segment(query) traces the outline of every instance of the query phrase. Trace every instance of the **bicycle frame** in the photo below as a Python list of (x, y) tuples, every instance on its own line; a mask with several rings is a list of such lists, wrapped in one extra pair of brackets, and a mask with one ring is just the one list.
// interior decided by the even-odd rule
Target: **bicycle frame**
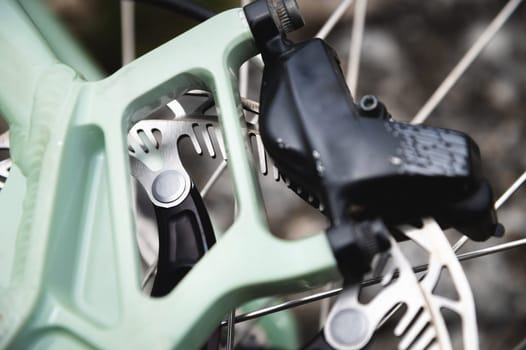
[[(251, 34), (241, 9), (233, 9), (220, 14), (132, 62), (104, 80), (88, 81), (62, 61), (34, 26), (27, 10), (14, 0), (0, 2), (0, 48), (2, 63), (0, 67), (0, 110), (10, 126), (11, 154), (14, 165), (0, 198), (3, 231), (0, 235), (0, 347), (25, 348), (44, 346), (52, 348), (144, 348), (156, 343), (156, 348), (198, 348), (230, 309), (257, 297), (299, 291), (339, 278), (332, 253), (323, 232), (299, 241), (281, 240), (272, 235), (265, 220), (260, 193), (242, 123), (242, 111), (237, 86), (237, 73), (241, 64), (256, 53)], [(135, 234), (126, 134), (130, 125), (192, 87), (212, 90), (218, 108), (238, 210), (236, 220), (214, 247), (167, 297), (153, 299), (144, 294), (140, 287), (140, 270)], [(97, 78), (97, 71), (93, 70), (86, 77)]]

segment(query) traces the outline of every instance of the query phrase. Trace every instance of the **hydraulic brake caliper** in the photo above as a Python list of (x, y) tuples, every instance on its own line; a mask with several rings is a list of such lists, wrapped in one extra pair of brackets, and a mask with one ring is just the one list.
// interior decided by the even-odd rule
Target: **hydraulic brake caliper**
[(417, 222), (427, 215), (435, 218), (442, 227), (454, 227), (477, 242), (503, 232), (494, 212), (491, 187), (481, 173), (479, 148), (470, 137), (460, 132), (420, 125), (413, 125), (393, 121), (383, 106), (374, 97), (368, 96), (356, 106), (346, 84), (336, 54), (323, 40), (313, 39), (298, 43), (291, 42), (285, 36), (285, 32), (302, 27), (303, 21), (294, 0), (269, 0), (250, 3), (244, 10), (256, 43), (261, 52), (265, 64), (260, 99), (260, 131), (265, 147), (281, 172), (294, 186), (298, 186), (319, 198), (331, 223), (327, 234), (341, 271), (347, 282), (357, 282), (370, 268), (371, 260), (376, 253), (388, 249), (389, 241), (385, 238), (386, 226)]

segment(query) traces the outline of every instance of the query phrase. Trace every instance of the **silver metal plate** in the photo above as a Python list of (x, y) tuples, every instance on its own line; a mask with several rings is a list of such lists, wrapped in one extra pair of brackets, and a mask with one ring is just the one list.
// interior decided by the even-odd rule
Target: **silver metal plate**
[[(379, 260), (385, 264), (382, 282), (383, 289), (367, 304), (359, 301), (360, 286), (350, 286), (343, 291), (330, 313), (324, 331), (325, 336), (330, 345), (337, 349), (361, 349), (369, 342), (376, 329), (391, 315), (403, 305), (406, 310), (393, 331), (399, 339), (398, 349), (452, 349), (451, 336), (448, 332), (442, 310), (446, 309), (457, 314), (461, 319), (463, 346), (465, 350), (478, 349), (478, 337), (473, 297), (469, 285), (461, 267), (450, 245), (437, 223), (431, 219), (425, 219), (423, 227), (419, 229), (407, 226), (402, 227), (402, 231), (428, 253), (429, 269), (425, 276), (419, 280), (395, 240), (391, 238), (392, 248)], [(445, 269), (449, 272), (453, 286), (458, 297), (454, 299), (447, 296), (437, 294), (436, 290), (441, 274)]]

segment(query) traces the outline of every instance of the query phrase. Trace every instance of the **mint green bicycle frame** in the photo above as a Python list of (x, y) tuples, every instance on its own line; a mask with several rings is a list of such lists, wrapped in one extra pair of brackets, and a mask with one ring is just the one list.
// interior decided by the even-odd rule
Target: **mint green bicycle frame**
[[(255, 298), (283, 293), (302, 291), (339, 278), (334, 259), (324, 233), (295, 241), (280, 240), (269, 232), (244, 128), (237, 79), (238, 67), (257, 52), (241, 8), (220, 14), (127, 65), (107, 78), (99, 79), (100, 74), (73, 46), (61, 51), (60, 41), (68, 42), (51, 23), (38, 23), (30, 13), (40, 6), (37, 1), (4, 0), (0, 4), (0, 112), (9, 123), (13, 168), (0, 198), (0, 348), (26, 349), (31, 348), (75, 349), (80, 348), (197, 349), (231, 309)], [(135, 233), (126, 136), (128, 127), (190, 88), (202, 88), (212, 91), (217, 105), (239, 212), (234, 223), (211, 250), (168, 297), (150, 299), (140, 288), (140, 270)], [(57, 38), (59, 44), (44, 39), (46, 31)]]

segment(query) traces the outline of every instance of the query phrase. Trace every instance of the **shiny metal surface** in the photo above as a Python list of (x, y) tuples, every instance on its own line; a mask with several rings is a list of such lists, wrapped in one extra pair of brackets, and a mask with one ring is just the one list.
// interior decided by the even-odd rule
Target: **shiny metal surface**
[(234, 349), (235, 335), (235, 309), (229, 313), (227, 329), (227, 336), (226, 349), (228, 350), (232, 350)]
[(9, 135), (9, 131), (5, 131), (4, 133), (0, 134), (0, 149), (8, 149), (10, 148)]
[[(438, 307), (450, 306), (433, 296), (433, 289), (437, 284), (441, 268), (458, 262), (453, 258), (453, 262), (448, 261), (449, 255), (443, 249), (451, 249), (440, 229), (434, 222), (428, 220), (423, 230), (416, 230), (412, 228), (405, 228), (404, 232), (418, 243), (429, 252), (430, 269), (422, 281), (418, 280), (409, 263), (404, 256), (395, 241), (391, 239), (392, 248), (388, 253), (388, 260), (385, 265), (383, 277), (381, 282), (383, 289), (368, 303), (360, 303), (359, 296), (361, 287), (357, 285), (348, 287), (343, 291), (330, 313), (324, 331), (325, 337), (329, 344), (336, 349), (361, 349), (369, 342), (374, 332), (386, 313), (401, 304), (405, 306), (405, 312), (394, 330), (395, 335), (400, 338), (398, 348), (407, 349), (411, 344), (413, 349), (423, 349), (430, 345), (437, 344), (442, 349), (451, 349), (451, 343), (444, 320)], [(347, 332), (347, 337), (340, 337), (343, 332), (338, 320), (343, 314), (352, 314), (354, 320), (360, 320), (358, 328), (348, 327)], [(427, 250), (427, 245), (430, 241), (437, 245), (433, 251)], [(435, 250), (440, 250), (436, 259)], [(458, 292), (464, 296), (466, 292)], [(399, 277), (395, 278), (397, 272)], [(470, 291), (468, 286), (468, 295)]]
[[(291, 300), (278, 304), (270, 306), (239, 315), (236, 318), (236, 323), (243, 322), (277, 312), (306, 304), (314, 302), (339, 295), (343, 289), (341, 288), (335, 288), (324, 292), (314, 293), (304, 297)], [(526, 238), (486, 248), (480, 249), (458, 255), (457, 258), (460, 262), (485, 256), (524, 246), (526, 246)], [(375, 285), (381, 282), (383, 276), (365, 279), (360, 285), (364, 287)], [(425, 264), (414, 267), (412, 268), (415, 273), (427, 271), (429, 265)], [(226, 325), (226, 321), (222, 321), (221, 325)], [(395, 274), (395, 278), (398, 278), (398, 274)]]
[[(216, 117), (203, 114), (214, 106), (213, 101), (208, 92), (204, 91), (192, 90), (188, 95), (200, 97), (204, 100), (189, 113), (177, 100), (172, 101), (169, 107), (175, 115), (175, 119), (146, 119), (135, 124), (128, 133), (128, 141), (131, 170), (132, 174), (144, 189), (150, 202), (161, 207), (170, 207), (177, 206), (188, 196), (191, 186), (191, 180), (181, 161), (178, 145), (179, 140), (186, 137), (190, 139), (192, 148), (196, 155), (201, 155), (213, 158), (219, 157), (222, 161), (201, 190), (201, 194), (204, 198), (227, 168), (227, 156), (222, 135)], [(147, 229), (138, 229), (139, 250), (146, 265), (146, 273), (142, 284), (144, 289), (156, 273), (157, 238), (155, 232), (155, 224), (141, 213), (137, 212), (139, 222), (138, 227), (147, 227)], [(251, 144), (258, 170), (264, 175), (272, 175), (277, 182), (280, 178), (278, 170), (272, 163), (265, 151), (256, 124), (246, 122), (247, 141)], [(168, 177), (173, 177), (172, 181), (160, 181)], [(257, 110), (257, 103), (253, 103), (251, 108)]]
[[(198, 153), (203, 152), (196, 140), (196, 136), (191, 124), (160, 120), (144, 120), (134, 125), (128, 134), (128, 142), (132, 175), (140, 182), (152, 202), (157, 206), (166, 208), (178, 205), (187, 197), (191, 188), (191, 180), (180, 159), (176, 146), (180, 136), (190, 134)], [(163, 174), (176, 174), (181, 183), (174, 193), (166, 193), (169, 189), (163, 185)], [(160, 141), (154, 136), (156, 132), (160, 133)], [(155, 188), (159, 191), (154, 191), (154, 183)]]
[[(414, 241), (422, 248), (429, 253), (429, 260), (427, 273), (420, 283), (421, 288), (432, 317), (433, 322), (443, 317), (442, 310), (446, 309), (457, 314), (461, 320), (461, 325), (463, 345), (463, 349), (478, 349), (478, 333), (474, 301), (470, 286), (462, 268), (453, 250), (439, 225), (433, 219), (425, 219), (423, 229), (412, 228), (407, 226), (403, 228), (404, 234)], [(437, 342), (442, 350), (452, 347), (445, 341), (449, 339), (448, 329), (442, 323), (435, 323), (437, 327)], [(443, 273), (449, 273), (451, 283), (456, 293), (456, 298), (443, 294), (437, 288), (443, 280)], [(426, 342), (422, 342), (422, 349), (426, 346)], [(418, 337), (424, 338), (425, 334)]]
[(0, 177), (2, 177), (7, 178), (9, 174), (10, 169), (12, 165), (12, 162), (10, 158), (7, 158), (7, 159), (0, 161)]
[[(5, 182), (9, 174), (12, 164), (12, 162), (10, 158), (1, 159), (0, 157), (0, 189), (4, 188)], [(9, 131), (6, 131), (1, 134), (0, 135), (0, 150), (3, 150), (8, 151), (10, 147), (9, 136)]]

